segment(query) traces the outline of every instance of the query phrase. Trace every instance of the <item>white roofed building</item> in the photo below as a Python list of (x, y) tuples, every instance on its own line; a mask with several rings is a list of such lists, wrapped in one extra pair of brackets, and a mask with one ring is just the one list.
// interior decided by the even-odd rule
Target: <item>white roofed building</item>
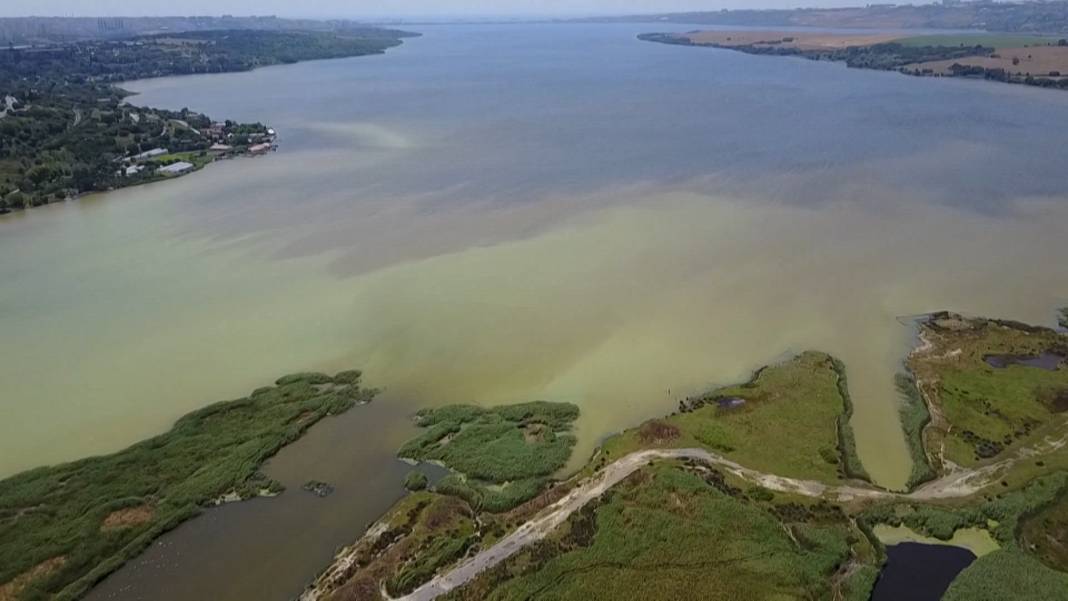
[(193, 169), (194, 165), (191, 163), (183, 161), (179, 161), (159, 168), (156, 172), (165, 175), (177, 175), (185, 173)]

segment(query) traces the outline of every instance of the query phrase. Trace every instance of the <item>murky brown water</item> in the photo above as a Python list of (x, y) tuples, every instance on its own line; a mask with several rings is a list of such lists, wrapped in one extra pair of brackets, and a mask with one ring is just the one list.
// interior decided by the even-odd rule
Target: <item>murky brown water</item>
[(582, 409), (578, 463), (603, 435), (673, 409), (679, 396), (740, 379), (767, 361), (810, 347), (834, 353), (847, 362), (860, 453), (870, 473), (888, 487), (902, 484), (910, 469), (898, 423), (892, 378), (910, 341), (896, 317), (945, 308), (1048, 324), (1068, 285), (1068, 245), (1062, 137), (1050, 125), (1068, 117), (1068, 96), (1047, 91), (898, 77), (821, 64), (639, 43), (632, 38), (640, 26), (439, 27), (383, 57), (312, 63), (232, 75), (138, 82), (142, 102), (269, 122), (282, 132), (282, 150), (266, 158), (221, 163), (193, 176), (0, 219), (0, 355), (0, 473), (115, 449), (166, 428), (177, 416), (208, 402), (245, 393), (289, 370), (361, 367), (392, 399), (325, 423), (272, 463), (287, 485), (315, 478), (338, 484), (336, 495), (321, 500), (294, 489), (278, 498), (222, 508), (184, 526), (103, 585), (97, 595), (180, 598), (286, 598), (396, 497), (403, 469), (390, 458), (408, 428), (404, 417), (419, 406), (451, 402), (501, 403), (538, 398), (576, 402)]
[[(348, 544), (404, 494), (403, 479), (411, 467), (394, 458), (392, 451), (416, 430), (407, 419), (411, 406), (387, 395), (375, 402), (318, 424), (311, 435), (286, 448), (268, 463), (266, 472), (287, 486), (286, 492), (275, 498), (256, 499), (212, 509), (163, 537), (123, 570), (94, 589), (88, 598), (96, 600), (156, 600), (293, 598), (301, 592), (304, 582), (331, 562), (334, 549)], [(328, 482), (335, 488), (332, 494), (321, 498), (300, 489), (310, 479)]]

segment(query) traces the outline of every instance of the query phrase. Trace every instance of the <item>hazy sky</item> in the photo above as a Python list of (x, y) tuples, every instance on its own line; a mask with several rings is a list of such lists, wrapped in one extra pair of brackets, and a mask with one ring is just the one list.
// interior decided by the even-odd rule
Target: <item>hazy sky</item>
[(178, 2), (171, 0), (0, 0), (0, 16), (67, 16), (203, 15), (265, 15), (321, 17), (357, 17), (473, 15), (617, 14), (695, 10), (717, 10), (723, 8), (774, 8), (819, 5), (824, 6), (838, 6), (863, 5), (867, 0), (681, 0), (366, 0), (362, 1), (336, 0), (182, 0)]

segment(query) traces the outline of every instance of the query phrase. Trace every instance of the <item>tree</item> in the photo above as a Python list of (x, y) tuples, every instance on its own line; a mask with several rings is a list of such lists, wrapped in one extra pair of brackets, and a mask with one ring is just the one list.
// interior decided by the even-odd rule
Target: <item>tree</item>
[(7, 196), (5, 200), (8, 206), (12, 208), (16, 208), (20, 209), (25, 207), (25, 197), (23, 193), (19, 191), (15, 191)]

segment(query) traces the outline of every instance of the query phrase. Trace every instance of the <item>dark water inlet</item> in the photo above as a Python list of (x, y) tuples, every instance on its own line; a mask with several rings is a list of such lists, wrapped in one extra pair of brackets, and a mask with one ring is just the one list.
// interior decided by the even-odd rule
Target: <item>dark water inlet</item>
[[(86, 596), (87, 601), (278, 600), (293, 599), (332, 560), (335, 550), (354, 541), (395, 502), (406, 493), (402, 485), (406, 473), (416, 468), (434, 482), (443, 470), (434, 466), (409, 466), (395, 457), (394, 450), (416, 432), (409, 417), (412, 403), (385, 393), (375, 401), (315, 425), (303, 438), (288, 446), (268, 462), (264, 472), (286, 485), (286, 491), (276, 498), (261, 498), (212, 508), (155, 541), (145, 552), (109, 576)], [(322, 497), (301, 489), (310, 480), (326, 483), (332, 492)]]
[(955, 577), (975, 560), (976, 556), (970, 551), (961, 547), (906, 542), (886, 547), (888, 559), (875, 585), (871, 601), (939, 601)]
[(1047, 351), (1037, 355), (988, 355), (984, 357), (984, 361), (989, 365), (995, 368), (1006, 368), (1012, 365), (1020, 365), (1039, 368), (1048, 371), (1055, 371), (1065, 361), (1066, 357), (1059, 354)]

